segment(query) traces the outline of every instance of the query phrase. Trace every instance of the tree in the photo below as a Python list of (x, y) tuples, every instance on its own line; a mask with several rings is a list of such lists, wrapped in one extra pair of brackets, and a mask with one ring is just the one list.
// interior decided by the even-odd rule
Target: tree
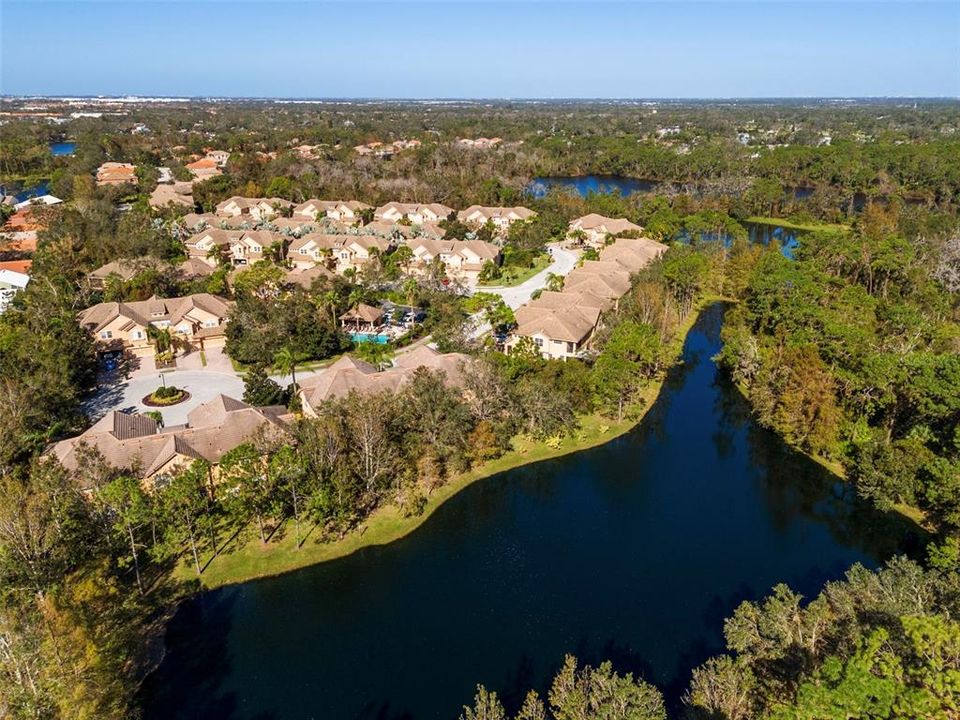
[(268, 376), (265, 365), (259, 362), (244, 375), (244, 385), (243, 402), (255, 406), (268, 406), (286, 404), (286, 394), (284, 390), (278, 383)]
[(276, 495), (277, 483), (262, 452), (251, 443), (244, 443), (224, 454), (220, 462), (220, 482), (231, 514), (243, 527), (256, 518), (261, 543), (266, 544), (267, 540), (265, 525), (265, 519), (277, 510), (278, 504)]
[(99, 497), (113, 519), (113, 527), (129, 545), (130, 555), (134, 568), (137, 587), (141, 595), (144, 593), (140, 567), (140, 544), (137, 538), (138, 531), (151, 521), (153, 514), (150, 501), (139, 480), (133, 476), (123, 475), (112, 481), (100, 491)]
[(608, 404), (616, 406), (618, 422), (622, 421), (625, 406), (640, 388), (642, 382), (656, 371), (659, 363), (660, 341), (659, 334), (652, 326), (625, 320), (616, 326), (594, 365), (593, 371), (596, 394)]
[(170, 519), (169, 529), (172, 533), (174, 542), (188, 544), (193, 558), (196, 572), (199, 576), (202, 571), (199, 558), (198, 543), (199, 537), (209, 510), (207, 493), (205, 489), (210, 470), (209, 464), (202, 460), (195, 460), (192, 464), (172, 476), (166, 484), (160, 487), (160, 500), (167, 515)]
[(706, 259), (702, 254), (684, 245), (673, 245), (664, 256), (662, 262), (662, 275), (672, 292), (677, 305), (678, 316), (682, 319), (689, 313), (692, 308), (694, 300), (702, 288), (707, 275), (708, 267)]
[(278, 371), (282, 376), (291, 375), (291, 387), (295, 389), (297, 387), (295, 374), (297, 362), (296, 355), (286, 346), (278, 350), (274, 357), (274, 364)]

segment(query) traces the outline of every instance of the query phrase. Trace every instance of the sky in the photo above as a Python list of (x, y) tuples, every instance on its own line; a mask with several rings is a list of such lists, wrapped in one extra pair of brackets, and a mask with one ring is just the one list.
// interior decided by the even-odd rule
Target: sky
[(647, 98), (960, 96), (960, 2), (683, 2), (511, 2), (302, 2), (226, 0), (192, 1), (0, 0), (0, 95), (129, 95), (339, 98)]

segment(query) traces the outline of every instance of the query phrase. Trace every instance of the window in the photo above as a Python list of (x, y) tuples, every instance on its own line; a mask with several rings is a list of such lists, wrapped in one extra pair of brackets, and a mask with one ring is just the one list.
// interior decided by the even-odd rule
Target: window
[(305, 248), (300, 248), (299, 250), (299, 254), (303, 255), (307, 255), (308, 254), (308, 250)]
[(567, 353), (572, 355), (575, 351), (575, 343), (571, 342), (566, 342), (567, 348)]
[(543, 346), (543, 338), (539, 337), (534, 337), (534, 341), (537, 346), (538, 347), (542, 348)]
[(111, 339), (112, 337), (112, 331), (108, 330), (105, 330), (101, 331), (100, 336), (103, 339)]
[(132, 338), (135, 340), (139, 340), (143, 339), (144, 335), (143, 331), (139, 330), (135, 330), (132, 334)]

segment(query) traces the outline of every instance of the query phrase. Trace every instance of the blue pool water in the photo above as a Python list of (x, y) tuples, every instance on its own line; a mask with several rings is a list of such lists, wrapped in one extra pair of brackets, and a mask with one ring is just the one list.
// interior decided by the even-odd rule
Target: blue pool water
[(56, 142), (49, 145), (52, 156), (68, 156), (74, 154), (76, 147), (76, 143), (72, 142)]
[(388, 343), (390, 339), (388, 335), (380, 334), (374, 335), (367, 333), (350, 333), (351, 340), (356, 343), (371, 342), (379, 344), (384, 344)]

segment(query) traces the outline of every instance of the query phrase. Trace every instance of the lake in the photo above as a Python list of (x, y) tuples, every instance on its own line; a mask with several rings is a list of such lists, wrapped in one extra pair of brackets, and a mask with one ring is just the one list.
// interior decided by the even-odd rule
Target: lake
[(780, 581), (810, 597), (857, 561), (871, 567), (904, 547), (902, 525), (864, 505), (816, 463), (795, 452), (752, 420), (748, 405), (710, 359), (717, 352), (724, 308), (718, 304), (705, 310), (686, 340), (682, 363), (672, 370), (658, 400), (635, 430), (601, 447), (507, 472), (473, 484), (447, 502), (417, 530), (402, 540), (289, 574), (205, 593), (184, 604), (169, 625), (166, 658), (143, 687), (143, 702), (149, 719), (261, 720), (456, 719), (480, 682), (499, 693), (514, 710), (529, 687), (544, 688), (567, 652), (594, 663), (610, 658), (618, 670), (637, 672), (663, 689), (674, 709), (694, 667), (722, 647), (722, 622), (743, 599), (761, 597)]
[(634, 192), (647, 192), (655, 189), (660, 183), (656, 181), (651, 181), (614, 175), (587, 175), (583, 176), (545, 177), (535, 178), (525, 190), (535, 198), (543, 198), (552, 188), (558, 188), (571, 190), (583, 197), (591, 193), (605, 193), (618, 192), (622, 195), (626, 196)]

